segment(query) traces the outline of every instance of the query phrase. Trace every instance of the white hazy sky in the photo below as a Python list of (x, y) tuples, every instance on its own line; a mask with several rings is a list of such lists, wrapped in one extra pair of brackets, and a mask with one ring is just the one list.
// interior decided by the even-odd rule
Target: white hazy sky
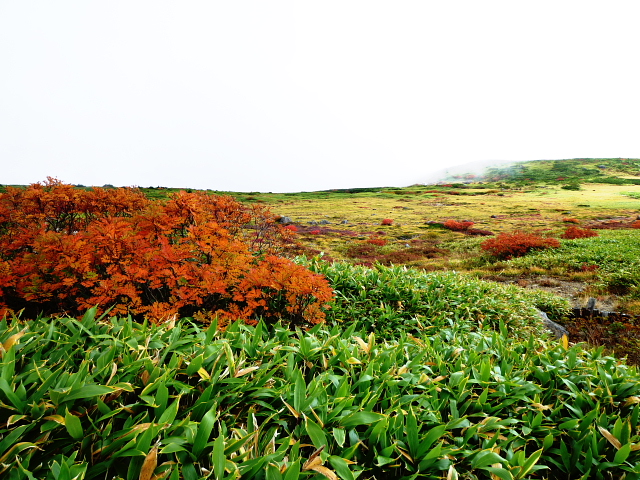
[(68, 183), (187, 187), (234, 191), (294, 191), (373, 186), (402, 186), (426, 181), (434, 171), (470, 162), (590, 157), (640, 157), (640, 87), (638, 72), (640, 3), (635, 1), (432, 1), (280, 0), (240, 1), (44, 1), (2, 0), (0, 12), (0, 184), (31, 184), (52, 175)]

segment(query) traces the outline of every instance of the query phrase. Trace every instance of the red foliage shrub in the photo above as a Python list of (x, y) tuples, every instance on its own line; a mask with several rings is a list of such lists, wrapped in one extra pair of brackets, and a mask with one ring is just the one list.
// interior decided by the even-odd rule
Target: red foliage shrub
[(556, 239), (552, 238), (545, 238), (538, 235), (516, 231), (512, 233), (501, 233), (496, 237), (488, 239), (481, 244), (481, 248), (497, 258), (508, 259), (514, 257), (522, 256), (532, 250), (537, 249), (556, 248), (560, 246), (560, 242)]
[(272, 215), (262, 206), (244, 205), (231, 198), (200, 193), (179, 192), (163, 203), (149, 201), (137, 189), (80, 190), (50, 178), (43, 184), (34, 184), (26, 189), (8, 188), (0, 197), (0, 315), (25, 308), (29, 314), (62, 312), (78, 314), (95, 305), (112, 315), (130, 315), (159, 323), (175, 315), (190, 316), (206, 322), (216, 318), (227, 321), (263, 316), (267, 321), (283, 318), (295, 323), (320, 322), (325, 317), (322, 309), (333, 295), (326, 279), (277, 255), (292, 233), (275, 222)]
[(461, 222), (451, 219), (444, 222), (443, 225), (446, 228), (453, 231), (463, 232), (467, 230), (474, 225), (474, 222), (466, 221)]
[(321, 233), (321, 230), (319, 229), (315, 229), (308, 232), (311, 234), (317, 235)]
[(379, 238), (375, 236), (371, 236), (368, 240), (367, 238), (367, 243), (378, 246), (385, 246), (387, 243), (388, 242), (384, 239)]
[(634, 229), (640, 228), (640, 220), (638, 220), (634, 221), (631, 225), (631, 228), (635, 228)]
[(284, 227), (284, 229), (294, 233), (298, 232), (298, 228), (294, 225), (288, 225)]
[(383, 219), (381, 223), (381, 225), (385, 225), (388, 226), (393, 224), (393, 220), (391, 219)]
[(560, 238), (565, 239), (573, 239), (586, 238), (598, 236), (597, 232), (589, 228), (581, 228), (572, 226), (567, 228)]
[(581, 222), (577, 219), (573, 218), (563, 218), (562, 222), (563, 221), (565, 223), (571, 223), (578, 224)]
[(599, 265), (583, 263), (580, 268), (581, 271), (586, 272), (591, 272), (595, 271), (599, 269)]

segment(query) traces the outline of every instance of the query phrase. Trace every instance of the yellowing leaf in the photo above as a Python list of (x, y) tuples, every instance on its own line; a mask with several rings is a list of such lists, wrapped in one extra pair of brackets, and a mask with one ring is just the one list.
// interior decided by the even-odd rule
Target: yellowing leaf
[(337, 475), (334, 472), (324, 466), (318, 465), (311, 469), (325, 476), (331, 480), (339, 480)]
[(639, 404), (640, 402), (640, 397), (636, 396), (631, 396), (627, 398), (625, 403), (624, 406), (628, 406), (632, 404)]
[(296, 411), (293, 407), (286, 402), (287, 401), (282, 400), (285, 405), (294, 416), (296, 418), (300, 418), (300, 413)]
[(237, 378), (251, 372), (256, 370), (260, 368), (257, 366), (251, 366), (253, 367), (244, 368), (239, 370), (235, 373), (234, 378)]
[(355, 336), (354, 338), (364, 352), (368, 354), (369, 352), (369, 346), (363, 339), (358, 336)]
[(616, 449), (620, 449), (622, 446), (621, 442), (606, 429), (600, 426), (598, 426), (598, 428), (600, 432)]
[(561, 339), (562, 344), (565, 349), (568, 349), (569, 345), (568, 339), (567, 335), (563, 335)]
[(544, 405), (540, 403), (536, 402), (535, 402), (531, 404), (532, 406), (541, 411), (553, 409), (551, 405)]
[(63, 416), (59, 415), (50, 415), (52, 416), (47, 416), (42, 419), (46, 420), (53, 421), (59, 424), (63, 425), (65, 424), (65, 420)]
[(359, 360), (353, 357), (349, 357), (351, 358), (347, 359), (347, 363), (352, 365), (363, 364)]
[(8, 351), (22, 336), (24, 336), (27, 331), (27, 330), (26, 326), (24, 329), (17, 333), (11, 336), (6, 340), (2, 346), (4, 350), (4, 351)]
[(210, 380), (211, 378), (211, 377), (207, 371), (202, 367), (196, 372), (200, 375), (200, 377), (205, 380)]
[(140, 471), (139, 480), (150, 480), (157, 465), (157, 459), (158, 447), (154, 446), (146, 456)]
[(324, 445), (323, 445), (314, 452), (304, 464), (302, 468), (302, 470), (307, 470), (311, 469), (315, 465), (322, 465), (322, 461), (320, 457), (321, 452), (324, 450)]

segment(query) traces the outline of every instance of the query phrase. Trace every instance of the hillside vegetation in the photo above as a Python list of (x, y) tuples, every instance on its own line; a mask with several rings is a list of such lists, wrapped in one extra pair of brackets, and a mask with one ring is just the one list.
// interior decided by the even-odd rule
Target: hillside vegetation
[[(617, 159), (530, 162), (447, 184), (286, 194), (179, 192), (168, 189), (74, 188), (53, 179), (30, 187), (10, 187), (0, 194), (0, 286), (5, 317), (0, 322), (0, 477), (15, 479), (300, 479), (640, 479), (640, 375), (634, 365), (639, 349), (635, 316), (616, 317), (616, 322), (571, 318), (571, 308), (592, 297), (623, 312), (640, 313), (637, 169), (640, 161)], [(556, 336), (545, 328), (544, 315), (569, 329), (569, 336)], [(563, 171), (562, 181), (548, 174)]]

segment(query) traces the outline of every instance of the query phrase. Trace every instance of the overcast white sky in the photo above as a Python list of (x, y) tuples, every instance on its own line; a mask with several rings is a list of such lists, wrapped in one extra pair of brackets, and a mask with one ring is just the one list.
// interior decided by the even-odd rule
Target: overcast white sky
[(640, 99), (638, 22), (640, 5), (637, 1), (397, 1), (309, 0), (211, 1), (44, 1), (2, 0), (0, 12), (0, 184), (31, 184), (52, 175), (68, 183), (187, 187), (234, 191), (297, 191), (370, 186), (401, 186), (424, 182), (434, 171), (468, 162), (589, 157), (640, 157)]

